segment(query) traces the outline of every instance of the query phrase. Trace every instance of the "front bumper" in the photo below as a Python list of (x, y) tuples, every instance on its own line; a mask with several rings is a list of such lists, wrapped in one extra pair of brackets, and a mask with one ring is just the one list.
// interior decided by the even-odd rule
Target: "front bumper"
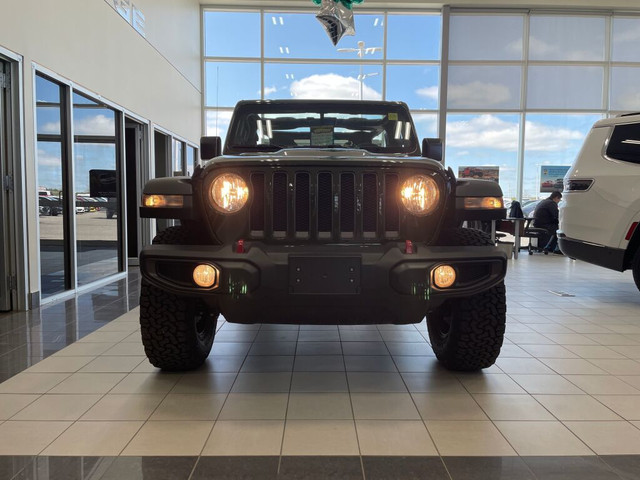
[[(416, 244), (412, 253), (405, 253), (404, 244), (396, 243), (381, 245), (309, 245), (275, 246), (254, 242), (245, 244), (244, 253), (237, 253), (232, 246), (195, 246), (153, 245), (143, 248), (140, 257), (140, 268), (146, 281), (161, 289), (178, 295), (201, 298), (211, 306), (219, 309), (228, 322), (242, 323), (355, 324), (388, 323), (419, 323), (430, 309), (437, 307), (448, 298), (465, 297), (487, 290), (504, 279), (507, 263), (505, 254), (496, 247), (432, 247)], [(194, 267), (202, 263), (212, 264), (220, 270), (219, 281), (215, 289), (204, 289), (196, 286), (191, 277)], [(445, 290), (436, 288), (430, 281), (430, 270), (441, 264), (452, 265), (457, 271), (456, 284)]]

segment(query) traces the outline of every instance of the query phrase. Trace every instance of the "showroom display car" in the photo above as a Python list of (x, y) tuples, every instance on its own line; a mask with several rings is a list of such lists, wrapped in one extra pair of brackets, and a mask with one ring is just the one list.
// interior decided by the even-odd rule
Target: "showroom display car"
[(632, 270), (636, 285), (640, 288), (640, 184), (640, 114), (635, 113), (597, 121), (588, 134), (578, 155), (565, 177), (563, 201), (560, 206), (560, 228), (558, 232), (559, 247), (565, 255), (618, 271)]
[(506, 217), (500, 186), (494, 181), (457, 178), (441, 164), (441, 145), (435, 139), (423, 139), (421, 150), (407, 105), (400, 102), (366, 101), (280, 100), (239, 102), (233, 113), (223, 151), (219, 137), (202, 137), (200, 153), (206, 164), (197, 167), (192, 177), (154, 178), (144, 186), (141, 217), (178, 219), (180, 224), (159, 232), (151, 245), (144, 247), (139, 258), (142, 275), (140, 317), (143, 344), (151, 364), (166, 370), (197, 369), (209, 356), (219, 314), (232, 323), (351, 324), (418, 324), (426, 317), (432, 348), (442, 364), (453, 370), (476, 370), (492, 366), (500, 351), (505, 329), (506, 308), (504, 278), (508, 259), (485, 232), (463, 227), (463, 221), (490, 221)]

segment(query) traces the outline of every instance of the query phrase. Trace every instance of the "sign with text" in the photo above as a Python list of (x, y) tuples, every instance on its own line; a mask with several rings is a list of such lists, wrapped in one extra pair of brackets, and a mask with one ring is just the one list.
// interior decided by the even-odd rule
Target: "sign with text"
[(499, 182), (499, 166), (460, 166), (458, 170), (458, 178), (471, 178), (489, 180)]
[(540, 181), (540, 193), (550, 193), (554, 191), (563, 191), (563, 179), (570, 167), (571, 166), (554, 166), (544, 165), (541, 166)]

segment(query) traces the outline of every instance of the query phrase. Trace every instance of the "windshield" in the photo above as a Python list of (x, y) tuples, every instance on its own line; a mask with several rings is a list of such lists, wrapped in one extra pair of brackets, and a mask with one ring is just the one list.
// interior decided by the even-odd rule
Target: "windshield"
[(419, 152), (414, 127), (407, 109), (402, 104), (367, 102), (324, 103), (300, 102), (291, 102), (251, 103), (241, 103), (236, 108), (226, 141), (225, 153), (268, 151), (275, 151), (284, 148), (335, 148), (362, 149), (377, 153), (393, 154), (397, 153), (412, 154)]

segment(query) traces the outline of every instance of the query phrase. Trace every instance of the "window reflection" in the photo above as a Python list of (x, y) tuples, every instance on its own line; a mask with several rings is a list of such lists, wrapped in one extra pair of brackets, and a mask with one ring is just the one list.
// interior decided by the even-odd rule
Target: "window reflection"
[(36, 75), (36, 82), (37, 162), (40, 266), (41, 293), (44, 298), (71, 288), (68, 265), (68, 237), (65, 233), (68, 229), (68, 224), (65, 220), (63, 204), (66, 183), (65, 179), (66, 171), (63, 161), (64, 144), (61, 129), (63, 114), (61, 102), (62, 96), (62, 86), (42, 76)]
[(74, 161), (74, 185), (76, 194), (74, 218), (76, 223), (77, 279), (78, 285), (83, 285), (120, 271), (120, 254), (118, 228), (119, 198), (115, 119), (115, 111), (80, 94), (73, 93)]

